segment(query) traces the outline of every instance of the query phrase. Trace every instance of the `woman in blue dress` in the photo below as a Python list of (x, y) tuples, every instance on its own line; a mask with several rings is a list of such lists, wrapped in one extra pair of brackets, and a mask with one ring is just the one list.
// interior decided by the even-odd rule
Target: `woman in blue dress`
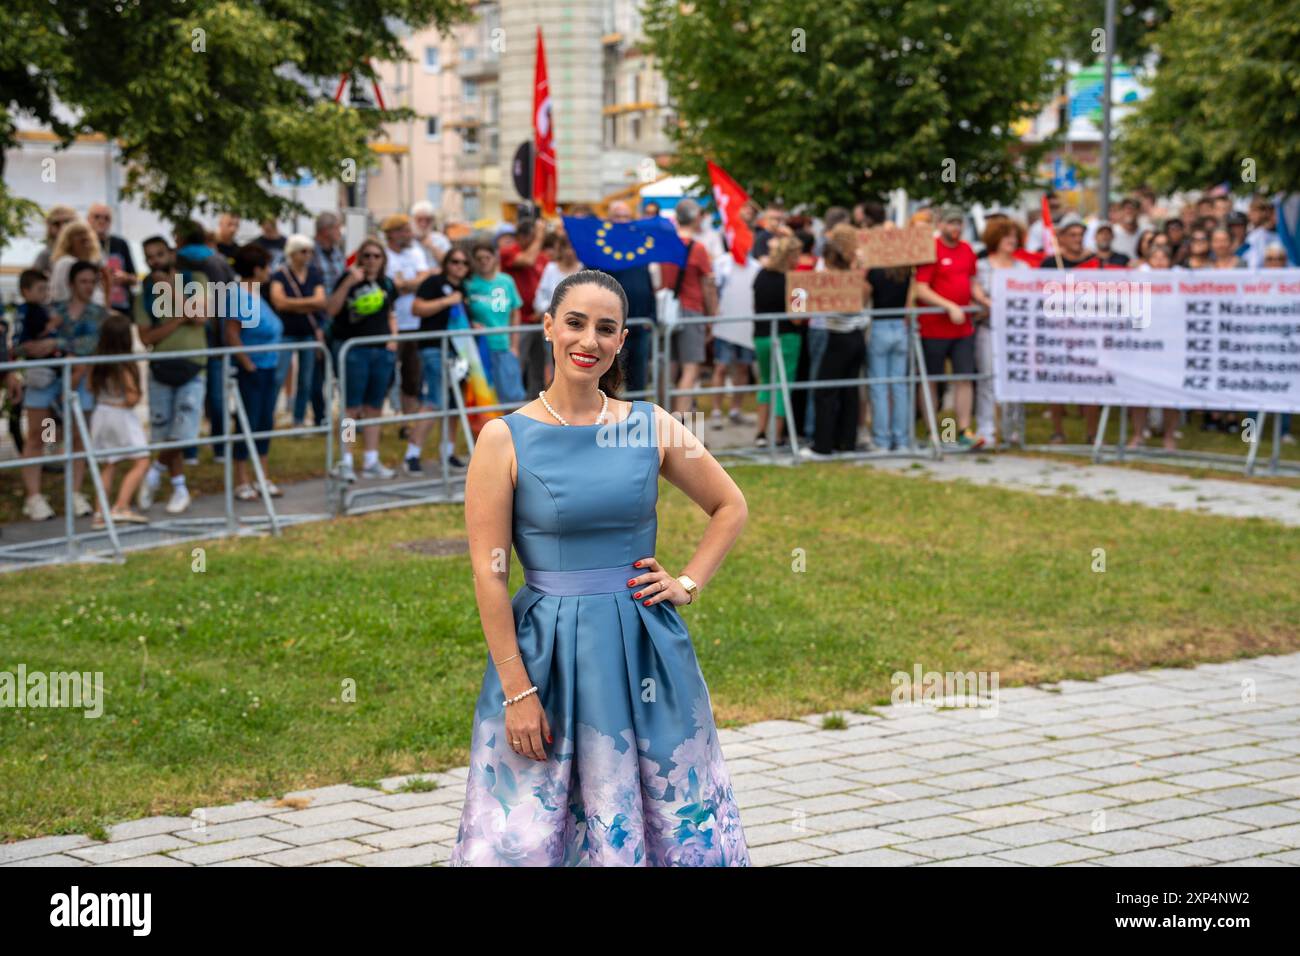
[[(605, 273), (583, 269), (558, 284), (543, 322), (555, 363), (554, 381), (536, 400), (483, 427), (466, 477), (465, 510), (477, 600), (489, 655), (474, 719), (466, 796), (451, 866), (749, 866), (750, 860), (738, 809), (717, 737), (710, 697), (679, 607), (697, 601), (748, 518), (744, 496), (729, 475), (685, 427), (652, 402), (609, 399), (621, 386), (620, 350), (627, 336), (627, 300), (619, 284)], [(673, 575), (655, 557), (658, 483), (661, 473), (711, 516), (705, 535), (681, 574)], [(523, 564), (525, 583), (511, 598), (508, 588), (511, 543)]]

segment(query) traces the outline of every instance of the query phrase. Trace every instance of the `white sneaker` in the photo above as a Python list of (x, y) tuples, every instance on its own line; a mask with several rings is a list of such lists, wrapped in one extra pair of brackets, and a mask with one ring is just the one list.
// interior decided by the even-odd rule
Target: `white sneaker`
[(146, 475), (145, 479), (142, 481), (137, 493), (137, 505), (140, 511), (148, 511), (151, 507), (154, 501), (160, 482), (151, 482), (150, 479), (154, 474), (152, 469)]
[(42, 521), (52, 519), (56, 514), (43, 494), (37, 494), (29, 497), (24, 502), (22, 510), (24, 515), (33, 521)]
[(383, 465), (380, 461), (376, 460), (373, 464), (366, 465), (361, 472), (361, 476), (368, 479), (390, 479), (394, 477), (397, 472)]
[(89, 501), (81, 492), (75, 492), (72, 497), (73, 503), (73, 512), (76, 517), (84, 517), (92, 514), (94, 510)]
[(179, 514), (184, 512), (190, 507), (192, 499), (187, 487), (183, 485), (173, 486), (171, 495), (165, 507), (165, 511), (169, 514)]
[(334, 476), (341, 481), (348, 483), (353, 483), (358, 479), (352, 463), (348, 462), (341, 462), (334, 468)]

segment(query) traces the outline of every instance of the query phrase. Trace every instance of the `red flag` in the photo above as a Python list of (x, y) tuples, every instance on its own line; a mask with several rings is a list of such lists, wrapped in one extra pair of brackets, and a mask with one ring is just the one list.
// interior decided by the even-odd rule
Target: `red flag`
[(556, 213), (556, 190), (557, 186), (556, 161), (552, 120), (552, 107), (542, 33), (539, 25), (537, 32), (533, 110), (533, 129), (535, 153), (533, 183), (533, 197), (547, 217)]
[(711, 179), (713, 196), (723, 223), (724, 234), (734, 260), (741, 265), (745, 263), (753, 243), (753, 234), (740, 215), (741, 206), (749, 200), (748, 194), (729, 175), (711, 160), (707, 164)]
[(1053, 222), (1048, 197), (1044, 195), (1041, 202), (1041, 209), (1044, 237), (1043, 253), (1050, 256), (1056, 252), (1057, 246)]

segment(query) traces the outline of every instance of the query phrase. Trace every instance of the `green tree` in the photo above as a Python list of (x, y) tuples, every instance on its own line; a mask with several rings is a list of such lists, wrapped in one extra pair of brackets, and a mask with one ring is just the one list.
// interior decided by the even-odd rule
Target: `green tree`
[[(368, 145), (385, 122), (406, 117), (406, 111), (352, 109), (332, 103), (334, 85), (344, 71), (369, 80), (372, 62), (405, 60), (399, 30), (434, 25), (441, 29), (470, 16), (466, 0), (67, 0), (5, 0), (5, 25), (0, 34), (0, 150), (16, 144), (16, 116), (27, 113), (53, 128), (66, 146), (79, 134), (99, 132), (116, 141), (128, 169), (123, 191), (168, 218), (179, 218), (197, 209), (225, 208), (253, 218), (288, 213), (295, 205), (266, 191), (274, 173), (292, 176), (305, 169), (321, 180), (338, 181), (370, 163)], [(16, 197), (0, 185), (0, 243), (20, 229), (36, 198), (46, 204), (58, 199), (56, 184), (48, 197)], [(75, 116), (67, 122), (54, 112), (57, 104)]]
[(1300, 21), (1295, 0), (1171, 0), (1171, 18), (1152, 38), (1161, 59), (1148, 96), (1121, 125), (1116, 157), (1118, 168), (1126, 184), (1146, 183), (1161, 192), (1231, 181), (1237, 191), (1300, 191)]
[[(1169, 19), (1169, 0), (1116, 0), (1115, 55), (1123, 63), (1139, 68), (1144, 58), (1151, 52), (1151, 38), (1154, 32)], [(1104, 31), (1104, 13), (1106, 0), (1084, 0), (1068, 7), (1065, 52), (1071, 59), (1086, 65), (1099, 61), (1104, 53), (1104, 32), (1098, 37), (1098, 31)]]
[(686, 172), (704, 173), (703, 159), (714, 158), (756, 196), (824, 207), (903, 187), (914, 196), (956, 201), (1008, 201), (1026, 185), (1043, 146), (1027, 147), (1013, 129), (1014, 121), (1036, 114), (1055, 87), (1049, 61), (1060, 52), (1060, 8), (1056, 0), (984, 0), (978, 4), (937, 0), (856, 0), (850, 3), (821, 0), (648, 0), (644, 10), (646, 34), (663, 70), (680, 123), (673, 131)]

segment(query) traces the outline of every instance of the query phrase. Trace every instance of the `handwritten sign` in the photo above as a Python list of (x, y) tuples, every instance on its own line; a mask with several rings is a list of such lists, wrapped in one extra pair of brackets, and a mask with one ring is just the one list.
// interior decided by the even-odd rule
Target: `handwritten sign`
[(786, 273), (786, 283), (788, 311), (813, 313), (830, 312), (858, 312), (864, 308), (863, 275), (856, 271), (793, 271)]
[(892, 227), (882, 226), (858, 231), (859, 245), (865, 259), (867, 268), (880, 268), (931, 263), (936, 260), (933, 228), (929, 225), (923, 223), (905, 227)]

